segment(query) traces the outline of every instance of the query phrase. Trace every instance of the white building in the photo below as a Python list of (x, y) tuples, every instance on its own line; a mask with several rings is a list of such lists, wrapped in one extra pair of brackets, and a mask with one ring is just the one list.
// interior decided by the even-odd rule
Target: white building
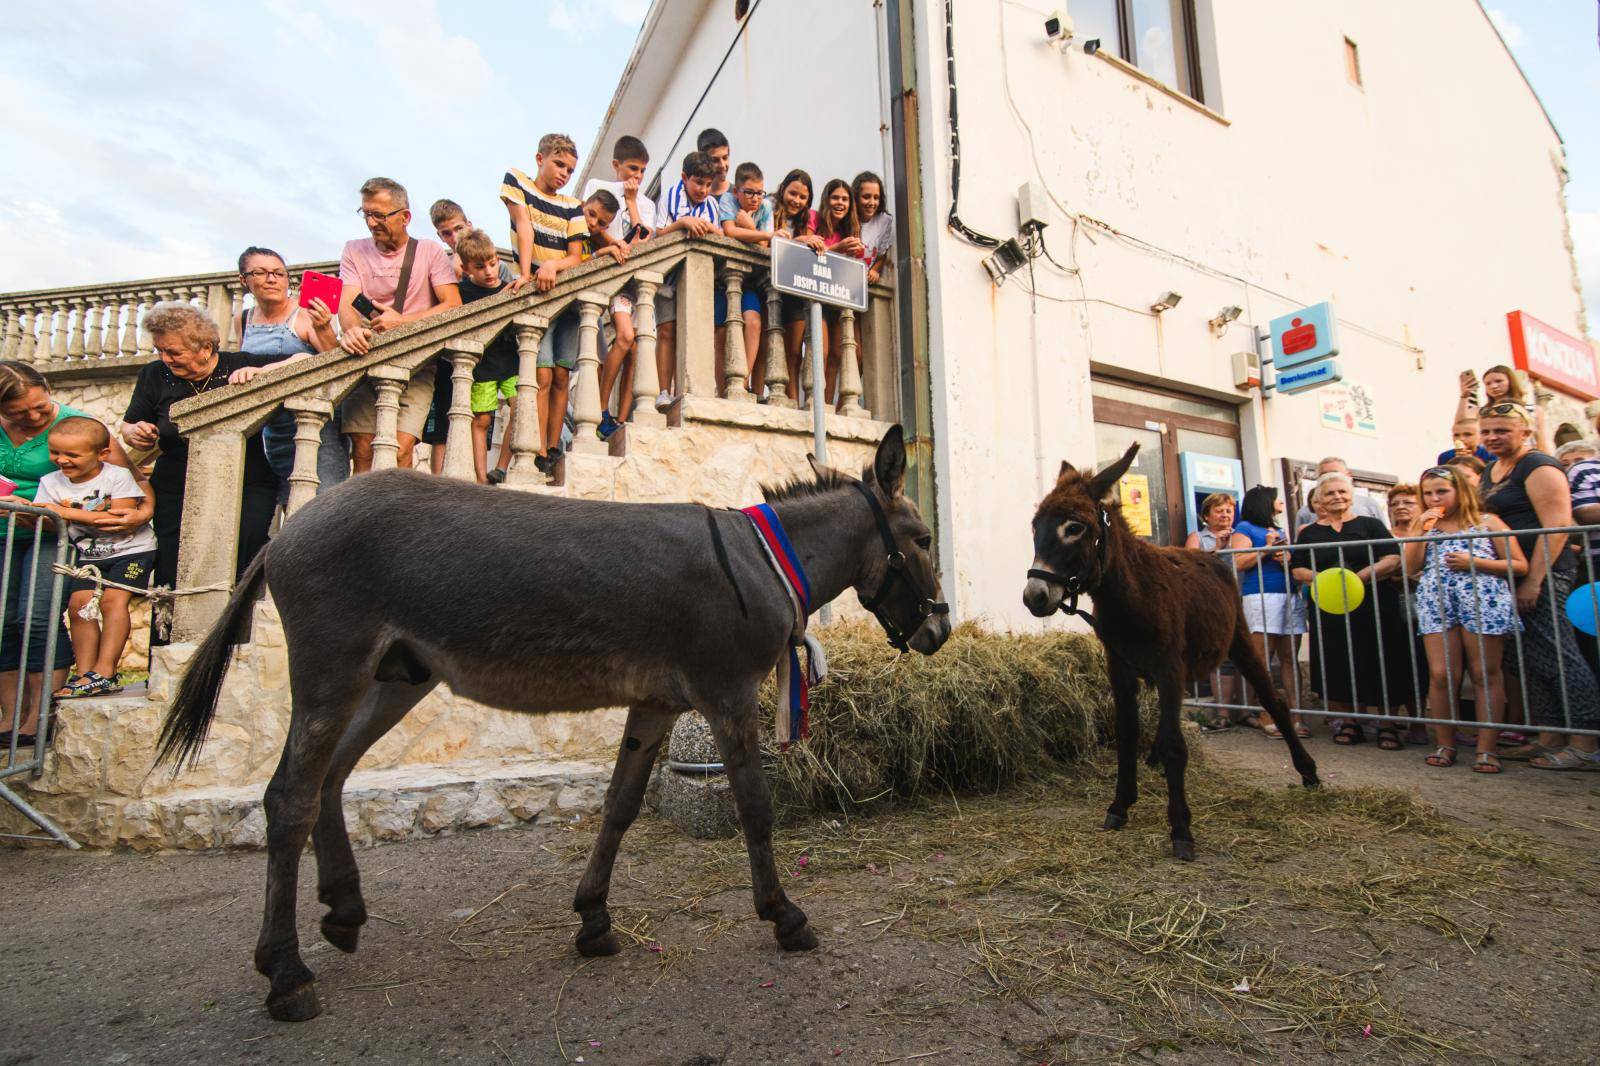
[[(818, 183), (869, 168), (888, 176), (903, 237), (899, 265), (902, 353), (925, 357), (925, 375), (906, 374), (902, 413), (924, 392), (925, 423), (905, 417), (923, 444), (923, 488), (937, 523), (945, 587), (958, 616), (1031, 627), (1018, 592), (1032, 553), (1027, 521), (1061, 461), (1102, 462), (1138, 439), (1155, 537), (1180, 540), (1185, 522), (1183, 456), (1240, 460), (1243, 483), (1293, 484), (1292, 464), (1340, 453), (1374, 487), (1414, 477), (1447, 446), (1459, 370), (1513, 362), (1506, 314), (1516, 310), (1582, 338), (1587, 329), (1567, 234), (1561, 138), (1480, 5), (1472, 0), (1314, 4), (1259, 0), (1065, 0), (1075, 35), (1064, 46), (1045, 32), (1051, 5), (1028, 0), (655, 0), (582, 177), (608, 174), (609, 145), (622, 133), (642, 136), (669, 181), (700, 127), (717, 126), (731, 138), (734, 161), (757, 160), (771, 189), (789, 166), (806, 166)], [(1337, 306), (1344, 384), (1291, 397), (1235, 387), (1234, 353), (1255, 350), (1255, 331), (1282, 314), (1326, 300)], [(991, 251), (958, 235), (948, 221), (1003, 239), (1018, 235), (1018, 188), (1031, 181), (1044, 193), (1042, 253), (996, 287), (981, 265)], [(1557, 416), (1572, 420), (1597, 391), (1593, 348), (1581, 340), (1565, 348)], [(957, 163), (951, 133), (959, 133), (959, 205), (952, 216)], [(1176, 307), (1152, 310), (1166, 292), (1182, 295)]]

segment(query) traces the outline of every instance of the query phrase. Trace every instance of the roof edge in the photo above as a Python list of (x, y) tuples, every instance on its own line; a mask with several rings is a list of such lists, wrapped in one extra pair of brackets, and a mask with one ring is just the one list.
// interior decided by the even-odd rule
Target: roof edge
[(1478, 8), (1515, 67), (1544, 116), (1547, 123), (1564, 150), (1565, 142), (1554, 120), (1535, 87), (1497, 26), (1485, 5), (1483, 0), (1477, 0)]

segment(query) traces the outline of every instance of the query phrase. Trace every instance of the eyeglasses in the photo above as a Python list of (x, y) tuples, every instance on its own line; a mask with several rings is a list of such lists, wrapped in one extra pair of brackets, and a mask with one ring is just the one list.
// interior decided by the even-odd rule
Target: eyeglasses
[(288, 278), (287, 270), (280, 269), (265, 269), (259, 268), (243, 272), (243, 276), (257, 281), (269, 278), (283, 280)]
[(738, 191), (740, 195), (748, 197), (754, 197), (759, 198), (765, 195), (764, 189), (760, 188), (740, 188)]
[(379, 212), (358, 208), (356, 213), (368, 221), (385, 221), (394, 216), (409, 210), (409, 208), (398, 209), (386, 212)]

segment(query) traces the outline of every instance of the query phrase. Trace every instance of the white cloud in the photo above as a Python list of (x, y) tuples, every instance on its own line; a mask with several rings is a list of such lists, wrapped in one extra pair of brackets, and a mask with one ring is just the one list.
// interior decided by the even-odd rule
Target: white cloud
[(551, 27), (577, 38), (582, 38), (595, 31), (610, 32), (611, 23), (597, 24), (592, 15), (599, 12), (612, 22), (636, 28), (642, 21), (649, 8), (649, 0), (599, 0), (576, 8), (567, 0), (552, 0), (546, 19)]
[(1584, 296), (1591, 335), (1600, 336), (1600, 211), (1571, 211), (1569, 215), (1570, 225)]
[(1516, 23), (1502, 10), (1490, 8), (1488, 12), (1490, 18), (1509, 48), (1514, 50), (1519, 48), (1527, 42), (1527, 35), (1520, 25)]

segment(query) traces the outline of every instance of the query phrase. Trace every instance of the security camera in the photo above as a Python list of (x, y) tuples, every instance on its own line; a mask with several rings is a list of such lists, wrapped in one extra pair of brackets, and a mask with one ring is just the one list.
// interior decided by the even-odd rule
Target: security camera
[(1092, 56), (1099, 52), (1102, 43), (1100, 38), (1093, 38), (1085, 41), (1083, 46), (1084, 54)]
[(1048, 39), (1064, 46), (1074, 37), (1074, 26), (1072, 18), (1061, 10), (1057, 9), (1050, 14), (1045, 21), (1045, 31)]

